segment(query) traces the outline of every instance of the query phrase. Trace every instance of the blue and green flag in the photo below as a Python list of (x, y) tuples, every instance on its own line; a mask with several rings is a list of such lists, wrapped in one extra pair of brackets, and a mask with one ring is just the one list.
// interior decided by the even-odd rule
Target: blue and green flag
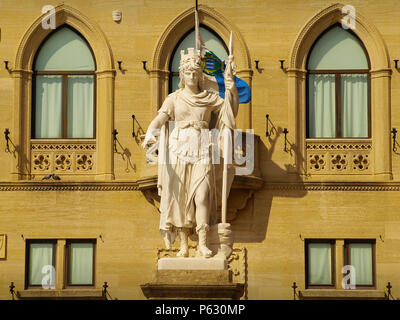
[[(218, 86), (219, 95), (221, 98), (225, 98), (225, 86), (223, 73), (224, 71), (224, 62), (219, 59), (212, 51), (208, 51), (204, 54), (203, 61), (203, 72), (209, 76), (215, 77), (215, 81), (217, 82)], [(240, 104), (248, 103), (251, 99), (251, 91), (249, 85), (243, 80), (235, 76), (234, 78), (236, 86), (238, 91), (239, 99)]]

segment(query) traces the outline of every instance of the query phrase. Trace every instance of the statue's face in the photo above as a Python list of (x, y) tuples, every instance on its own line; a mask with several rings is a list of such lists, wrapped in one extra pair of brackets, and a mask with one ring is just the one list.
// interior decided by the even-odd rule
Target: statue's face
[(184, 81), (186, 86), (191, 87), (198, 87), (199, 81), (199, 75), (198, 71), (190, 69), (188, 69), (184, 71)]

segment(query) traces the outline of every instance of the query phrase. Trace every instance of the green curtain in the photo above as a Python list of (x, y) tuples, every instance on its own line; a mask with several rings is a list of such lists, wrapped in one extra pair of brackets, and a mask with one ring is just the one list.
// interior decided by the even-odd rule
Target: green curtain
[(90, 49), (86, 41), (78, 34), (72, 30), (64, 27), (57, 30), (53, 33), (51, 35), (42, 46), (36, 59), (35, 66), (35, 70), (45, 71), (46, 70), (76, 70), (95, 71), (95, 62)]
[(309, 74), (309, 81), (309, 136), (311, 138), (334, 138), (336, 135), (335, 122), (336, 118), (335, 105), (335, 75), (329, 74)]
[(60, 138), (62, 135), (61, 129), (62, 109), (62, 76), (36, 76), (36, 97), (35, 120), (35, 138)]
[(321, 36), (314, 45), (308, 61), (308, 70), (351, 69), (368, 69), (368, 60), (361, 43), (358, 38), (351, 33), (336, 25)]
[(70, 264), (70, 284), (77, 285), (85, 285), (92, 284), (93, 276), (93, 243), (71, 243), (71, 251), (70, 255), (71, 259)]
[(93, 138), (94, 129), (93, 128), (94, 123), (93, 122), (93, 100), (94, 96), (93, 87), (93, 76), (68, 76), (68, 119), (67, 138)]
[(47, 265), (52, 265), (53, 259), (53, 244), (49, 243), (34, 243), (30, 245), (30, 249), (29, 274), (29, 285), (42, 285), (42, 280), (45, 275), (42, 272), (43, 267)]
[(368, 78), (367, 74), (341, 74), (341, 96), (342, 118), (342, 136), (345, 138), (363, 138), (368, 137)]
[(315, 285), (328, 285), (332, 283), (331, 270), (331, 243), (308, 243), (308, 284)]
[(372, 271), (373, 273), (372, 262), (372, 245), (369, 243), (355, 243), (349, 244), (350, 256), (350, 264), (355, 268), (356, 274), (356, 285), (373, 285), (373, 276)]

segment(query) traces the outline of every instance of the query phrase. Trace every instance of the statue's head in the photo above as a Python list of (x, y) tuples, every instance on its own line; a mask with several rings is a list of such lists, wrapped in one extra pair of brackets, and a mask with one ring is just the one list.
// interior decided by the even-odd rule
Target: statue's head
[(184, 51), (185, 50), (181, 50), (181, 57), (179, 71), (180, 79), (179, 88), (184, 88), (187, 82), (193, 85), (197, 84), (200, 90), (202, 89), (203, 79), (203, 75), (202, 68), (203, 70), (203, 65), (201, 57), (199, 50), (194, 50), (194, 48), (187, 48), (188, 52), (186, 55)]

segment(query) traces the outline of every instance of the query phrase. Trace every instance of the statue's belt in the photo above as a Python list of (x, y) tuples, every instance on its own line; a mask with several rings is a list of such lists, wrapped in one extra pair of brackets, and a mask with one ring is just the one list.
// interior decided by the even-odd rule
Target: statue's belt
[(176, 126), (181, 129), (192, 127), (197, 130), (205, 129), (209, 129), (208, 128), (209, 125), (207, 121), (201, 121), (192, 120), (188, 121), (176, 121)]

